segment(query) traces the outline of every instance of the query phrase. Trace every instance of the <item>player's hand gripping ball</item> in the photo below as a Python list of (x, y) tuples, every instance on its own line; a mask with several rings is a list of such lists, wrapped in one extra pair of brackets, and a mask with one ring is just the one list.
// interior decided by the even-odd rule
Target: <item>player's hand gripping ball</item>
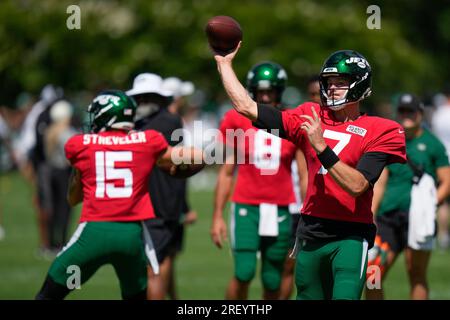
[(228, 16), (215, 16), (209, 20), (206, 26), (205, 31), (207, 35), (209, 44), (212, 49), (217, 53), (224, 56), (232, 52), (237, 46), (242, 39), (242, 30), (238, 22), (232, 18)]

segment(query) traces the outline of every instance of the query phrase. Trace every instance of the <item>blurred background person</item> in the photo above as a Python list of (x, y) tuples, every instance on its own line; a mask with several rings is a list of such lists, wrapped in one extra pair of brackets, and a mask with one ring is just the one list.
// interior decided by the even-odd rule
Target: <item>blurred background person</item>
[(50, 248), (54, 251), (60, 251), (67, 241), (67, 233), (70, 220), (71, 208), (66, 199), (69, 183), (69, 179), (71, 171), (70, 166), (65, 157), (64, 146), (68, 139), (78, 132), (71, 125), (73, 110), (72, 104), (65, 100), (59, 100), (51, 106), (50, 113), (50, 123), (44, 134), (44, 149), (46, 162), (49, 170), (49, 183), (51, 202), (50, 214), (48, 227)]
[(50, 110), (52, 105), (63, 97), (63, 92), (62, 88), (49, 84), (42, 89), (39, 100), (35, 103), (26, 117), (20, 133), (17, 145), (19, 147), (17, 150), (18, 160), (23, 173), (34, 183), (35, 189), (35, 193), (33, 203), (37, 213), (37, 219), (39, 234), (39, 247), (38, 254), (44, 257), (48, 257), (54, 251), (50, 244), (49, 229), (48, 227), (51, 208), (50, 173), (49, 168), (46, 162), (44, 146), (44, 135), (51, 122), (50, 115)]
[(309, 101), (316, 103), (321, 104), (320, 95), (320, 90), (319, 75), (313, 75), (308, 79), (307, 88), (307, 92)]
[[(16, 107), (0, 106), (0, 175), (14, 171), (20, 167), (17, 151), (17, 134), (31, 106), (32, 100), (31, 96), (26, 93), (21, 93), (16, 100)], [(5, 237), (5, 230), (2, 224), (2, 219), (3, 205), (0, 208), (0, 241)], [(4, 188), (0, 185), (0, 189)]]
[(162, 86), (163, 89), (172, 92), (173, 96), (173, 100), (168, 107), (168, 111), (174, 114), (178, 114), (179, 115), (183, 112), (186, 107), (187, 103), (187, 97), (193, 94), (195, 90), (195, 87), (193, 83), (189, 81), (183, 81), (176, 77), (169, 77), (164, 79)]
[[(408, 164), (392, 164), (386, 167), (374, 187), (374, 192), (372, 208), (377, 226), (377, 237), (375, 245), (369, 252), (369, 265), (377, 265), (380, 269), (383, 281), (398, 256), (405, 250), (406, 266), (410, 284), (410, 298), (416, 300), (429, 299), (429, 291), (427, 277), (427, 270), (436, 233), (436, 213), (437, 205), (443, 202), (449, 194), (450, 188), (450, 170), (449, 161), (442, 143), (428, 130), (422, 126), (423, 104), (417, 97), (411, 94), (402, 94), (399, 99), (397, 106), (397, 119), (405, 130)], [(366, 289), (366, 299), (384, 299), (384, 289)]]
[(29, 165), (33, 165), (32, 161), (33, 149), (35, 147), (37, 138), (36, 135), (36, 131), (37, 121), (42, 112), (47, 109), (50, 105), (63, 96), (63, 89), (50, 84), (46, 84), (41, 90), (39, 98), (30, 108), (26, 115), (18, 135), (17, 142), (15, 145), (15, 153), (19, 164), (19, 168), (24, 171), (25, 176), (30, 177), (30, 170), (26, 167)]
[[(12, 155), (13, 153), (11, 148), (10, 139), (9, 137), (10, 133), (9, 127), (6, 122), (3, 118), (1, 112), (0, 115), (0, 156), (2, 155), (4, 151), (7, 152)], [(1, 239), (2, 241), (5, 236), (5, 231), (2, 225), (2, 209), (0, 205), (0, 241)], [(2, 167), (2, 163), (0, 158), (0, 174), (4, 171)]]
[[(438, 105), (436, 111), (433, 113), (431, 122), (432, 130), (445, 146), (447, 154), (448, 156), (450, 153), (450, 82), (444, 88), (443, 93), (445, 98), (442, 104)], [(437, 238), (439, 247), (443, 249), (448, 249), (450, 245), (449, 226), (449, 214), (450, 207), (449, 203), (450, 199), (448, 198), (439, 206), (438, 215), (438, 233)]]
[[(222, 105), (219, 110), (214, 110), (210, 107), (215, 107), (220, 104), (215, 102), (219, 99), (214, 99), (214, 102), (208, 100), (205, 92), (201, 89), (195, 89), (193, 94), (184, 99), (185, 103), (180, 110), (183, 123), (184, 134), (182, 143), (186, 146), (201, 148), (209, 153), (211, 147), (215, 147), (217, 140), (218, 125), (221, 111), (230, 109), (231, 105)], [(188, 184), (191, 192), (206, 192), (213, 190), (216, 180), (217, 172), (214, 166), (209, 167), (190, 178)]]
[(2, 112), (5, 108), (0, 108), (0, 172), (6, 171), (12, 169), (16, 166), (16, 161), (12, 143), (12, 133), (13, 133)]
[[(198, 217), (196, 211), (191, 209), (188, 200), (188, 184), (186, 179), (181, 181), (184, 185), (184, 191), (182, 213), (176, 234), (176, 242), (175, 249), (171, 257), (171, 266), (169, 270), (167, 289), (168, 297), (173, 300), (178, 300), (178, 295), (176, 287), (175, 270), (175, 260), (177, 255), (182, 251), (185, 235), (185, 226), (195, 223)], [(176, 77), (169, 77), (163, 80), (162, 88), (172, 93), (173, 100), (167, 108), (169, 112), (177, 116), (181, 117), (187, 106), (187, 97), (193, 94), (195, 90), (195, 87), (193, 83), (189, 81), (183, 81)], [(182, 120), (183, 127), (184, 129), (184, 123)]]
[[(181, 248), (182, 230), (180, 224), (183, 214), (187, 212), (186, 185), (184, 179), (172, 177), (162, 170), (155, 167), (150, 176), (148, 187), (156, 218), (144, 221), (153, 240), (160, 269), (158, 275), (149, 265), (148, 270), (148, 297), (151, 301), (164, 299), (169, 292), (170, 285), (172, 286), (170, 291), (172, 300), (178, 298), (175, 290), (174, 257)], [(151, 73), (141, 73), (134, 79), (133, 88), (126, 93), (137, 101), (137, 106), (135, 130), (144, 130), (153, 129), (163, 134), (170, 146), (174, 146), (181, 142), (173, 140), (172, 135), (176, 130), (182, 130), (182, 120), (178, 114), (169, 112), (168, 107), (174, 100), (174, 91), (164, 88), (162, 79), (159, 75)]]

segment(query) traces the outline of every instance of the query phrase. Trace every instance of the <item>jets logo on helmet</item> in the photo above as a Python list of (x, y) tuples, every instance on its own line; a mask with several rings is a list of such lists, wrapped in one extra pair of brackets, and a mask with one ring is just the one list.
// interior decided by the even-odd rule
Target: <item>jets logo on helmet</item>
[(134, 117), (136, 109), (136, 104), (134, 100), (123, 92), (118, 90), (109, 90), (100, 93), (93, 101), (87, 110), (90, 116), (90, 130), (95, 133), (115, 129), (130, 130), (134, 128)]
[[(322, 104), (322, 106), (327, 107), (333, 110), (339, 110), (345, 107), (348, 103), (360, 101), (371, 95), (371, 67), (365, 58), (358, 52), (351, 50), (342, 50), (334, 53), (325, 61), (320, 74), (320, 93)], [(349, 85), (343, 97), (337, 100), (333, 99), (333, 94), (329, 95), (328, 81), (329, 77), (342, 77), (349, 80)]]
[(277, 92), (277, 103), (281, 102), (281, 97), (286, 85), (287, 79), (287, 74), (283, 67), (278, 64), (273, 62), (267, 61), (268, 62), (263, 62), (256, 65), (251, 68), (247, 75), (247, 89), (252, 97), (252, 98), (256, 98), (256, 90), (266, 90), (275, 89)]
[(364, 58), (356, 57), (352, 57), (346, 60), (346, 62), (347, 64), (356, 63), (359, 67), (365, 69), (368, 64), (368, 63)]
[(95, 98), (93, 102), (95, 103), (97, 102), (101, 105), (105, 105), (111, 103), (117, 105), (115, 106), (119, 105), (120, 98), (119, 96), (115, 96), (110, 94), (105, 94), (107, 95), (100, 95)]

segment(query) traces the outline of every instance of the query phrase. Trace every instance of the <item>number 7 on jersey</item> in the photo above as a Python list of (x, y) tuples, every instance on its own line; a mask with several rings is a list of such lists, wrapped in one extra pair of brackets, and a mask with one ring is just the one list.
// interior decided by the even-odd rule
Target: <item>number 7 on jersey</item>
[[(325, 138), (331, 139), (333, 140), (337, 140), (338, 142), (332, 150), (334, 151), (336, 155), (340, 155), (338, 154), (344, 149), (346, 145), (350, 142), (351, 134), (339, 132), (331, 130), (325, 129), (323, 136)], [(327, 174), (328, 170), (326, 170), (322, 165), (320, 169), (319, 168), (318, 174)]]

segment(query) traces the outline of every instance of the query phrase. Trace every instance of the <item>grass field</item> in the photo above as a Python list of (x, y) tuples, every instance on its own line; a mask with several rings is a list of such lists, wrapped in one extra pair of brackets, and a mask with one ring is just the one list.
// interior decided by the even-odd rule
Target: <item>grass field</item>
[[(44, 260), (36, 255), (38, 239), (35, 215), (31, 202), (32, 189), (16, 172), (0, 176), (0, 206), (2, 223), (6, 231), (6, 238), (0, 242), (0, 299), (32, 299), (41, 286), (51, 261)], [(210, 240), (209, 229), (212, 212), (212, 192), (198, 191), (190, 193), (190, 201), (192, 206), (199, 213), (199, 220), (187, 230), (184, 252), (178, 258), (176, 267), (179, 295), (181, 299), (223, 299), (227, 283), (232, 274), (232, 258), (228, 247), (221, 250), (216, 249)], [(90, 281), (70, 295), (68, 299), (120, 299), (119, 286), (111, 266), (103, 266)], [(429, 270), (429, 281), (432, 299), (450, 299), (450, 252), (434, 251)], [(408, 299), (408, 287), (403, 260), (402, 256), (390, 273), (385, 285), (387, 299)], [(250, 299), (259, 299), (261, 295), (260, 279), (256, 278), (251, 287)], [(77, 213), (73, 215), (71, 229), (73, 231), (77, 223), (79, 207)]]

